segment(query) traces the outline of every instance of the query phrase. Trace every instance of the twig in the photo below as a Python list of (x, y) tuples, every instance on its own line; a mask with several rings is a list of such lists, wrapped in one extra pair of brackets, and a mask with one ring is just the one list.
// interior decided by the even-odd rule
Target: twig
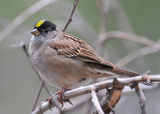
[(104, 113), (100, 105), (98, 98), (96, 94), (95, 87), (93, 85), (93, 88), (91, 90), (91, 95), (92, 99), (91, 100), (96, 109), (96, 112), (99, 114), (104, 114)]
[(48, 102), (44, 102), (42, 103), (37, 107), (39, 108), (37, 108), (31, 113), (29, 114), (43, 114), (43, 112), (44, 112), (50, 108)]
[[(118, 39), (128, 40), (131, 41), (145, 45), (149, 46), (150, 47), (143, 48), (139, 50), (133, 52), (129, 55), (126, 56), (122, 59), (118, 61), (117, 65), (122, 66), (125, 64), (126, 64), (133, 59), (134, 59), (141, 56), (152, 53), (157, 52), (160, 48), (160, 43), (155, 42), (145, 37), (143, 37), (136, 35), (132, 34), (119, 31), (113, 31), (105, 33), (107, 34), (105, 38), (103, 37), (100, 42), (101, 46), (99, 49), (102, 48), (104, 48), (104, 44), (110, 40), (113, 39), (117, 38)], [(140, 54), (137, 54), (138, 53)]]
[[(65, 99), (63, 100), (78, 96), (81, 96), (79, 95), (90, 93), (90, 91), (93, 87), (93, 85), (96, 89), (98, 91), (102, 89), (109, 88), (109, 87), (113, 87), (113, 80), (108, 80), (101, 82), (86, 86), (81, 87), (68, 91), (67, 91), (64, 93), (65, 97)], [(148, 80), (149, 78), (151, 82), (159, 82), (160, 80), (160, 75), (150, 75), (146, 77), (142, 76), (140, 76), (125, 78), (117, 78), (118, 84), (123, 86), (127, 86), (131, 84), (132, 83), (139, 82), (143, 82)], [(44, 112), (49, 109), (49, 106), (48, 102), (45, 102), (43, 106), (43, 103), (35, 109), (32, 113), (33, 114), (37, 114), (43, 110), (43, 112)], [(55, 95), (54, 98), (56, 97)]]
[(67, 113), (66, 112), (68, 113), (74, 110), (79, 109), (79, 107), (83, 106), (84, 104), (90, 102), (91, 98), (91, 96), (85, 96), (87, 97), (83, 97), (83, 99), (79, 100), (75, 103), (73, 102), (74, 105), (69, 105), (69, 107), (64, 107), (66, 108), (62, 109), (62, 113), (63, 112)]
[(20, 14), (11, 22), (7, 25), (6, 26), (0, 33), (0, 41), (1, 41), (5, 38), (13, 31), (20, 25), (28, 18), (32, 15), (39, 11), (40, 10), (48, 5), (50, 5), (50, 4), (55, 2), (58, 0), (40, 0), (34, 4)]
[(123, 8), (123, 6), (121, 5), (119, 0), (112, 0), (112, 7), (111, 11), (113, 16), (116, 21), (116, 23), (118, 30), (122, 30), (130, 33), (134, 33), (133, 27), (132, 26), (130, 22), (130, 20), (127, 15), (127, 14)]
[[(115, 64), (118, 66), (123, 66), (127, 64), (137, 58), (140, 57), (153, 53), (158, 52), (160, 49), (160, 48), (158, 48), (157, 44), (155, 44), (151, 47), (145, 47), (134, 51), (127, 55), (121, 59)], [(153, 47), (157, 47), (157, 49), (155, 48), (151, 48)]]
[[(159, 87), (158, 84), (154, 83), (154, 85), (150, 86), (146, 86), (142, 84), (139, 84), (139, 86), (141, 89), (146, 91), (149, 90), (157, 89)], [(134, 90), (129, 87), (125, 88), (123, 91), (123, 95), (125, 92), (125, 94), (133, 92), (136, 92)]]
[(106, 37), (107, 39), (107, 32), (106, 34), (107, 28), (107, 21), (108, 13), (110, 9), (110, 0), (105, 0), (107, 1), (106, 5), (107, 3), (107, 7), (104, 7), (102, 1), (103, 0), (96, 0), (97, 5), (100, 11), (101, 17), (101, 18), (100, 33), (99, 33), (97, 45), (97, 49), (100, 55), (104, 54), (103, 53), (103, 49), (104, 45), (103, 47), (104, 43), (102, 42)]
[(39, 99), (41, 92), (43, 88), (43, 81), (41, 81), (39, 89), (34, 102), (32, 109), (32, 111), (34, 111)]
[[(120, 31), (109, 31), (111, 32), (107, 32), (107, 37), (105, 39), (104, 38), (102, 42), (105, 44), (107, 41), (113, 38), (124, 39), (122, 40), (127, 40), (142, 44), (155, 48), (160, 48), (160, 44), (157, 43), (145, 37), (140, 36), (133, 34), (128, 33)], [(157, 44), (156, 46), (154, 45)]]
[(139, 100), (139, 102), (141, 110), (141, 114), (146, 114), (145, 106), (146, 100), (146, 99), (142, 90), (139, 86), (139, 84), (136, 88), (136, 92), (138, 96)]
[(132, 34), (119, 31), (110, 31), (112, 32), (107, 32), (107, 38), (103, 39), (103, 41), (102, 41), (104, 44), (109, 40), (112, 38), (116, 38), (121, 39), (132, 41), (134, 42), (143, 44), (149, 46), (149, 47), (142, 48), (135, 51), (131, 53), (119, 60), (116, 64), (118, 66), (123, 66), (133, 60), (139, 57), (152, 53), (157, 52), (160, 48), (160, 43), (155, 42), (145, 37), (143, 37), (136, 35)]
[[(119, 2), (118, 0), (110, 0), (110, 11), (111, 11), (113, 16), (115, 17), (117, 26), (119, 30), (123, 30), (128, 32), (130, 33), (134, 33), (133, 28), (132, 28), (128, 18), (123, 8)], [(104, 46), (105, 46), (102, 40), (101, 43), (102, 44), (100, 48), (99, 47), (100, 51), (102, 48), (102, 52), (99, 54), (103, 53)], [(132, 49), (130, 48), (131, 46), (132, 45), (127, 46), (129, 45), (125, 43), (124, 45), (126, 48), (127, 49)], [(107, 32), (106, 34), (105, 32), (103, 36), (106, 36), (104, 35), (108, 36)], [(104, 0), (106, 1), (108, 0)]]
[(24, 42), (22, 42), (21, 46), (24, 52), (27, 57), (28, 58), (29, 58), (29, 54), (26, 46)]
[(73, 14), (74, 14), (76, 8), (79, 1), (80, 0), (75, 0), (74, 3), (73, 8), (71, 12), (70, 16), (63, 30), (65, 32), (69, 24), (71, 23)]

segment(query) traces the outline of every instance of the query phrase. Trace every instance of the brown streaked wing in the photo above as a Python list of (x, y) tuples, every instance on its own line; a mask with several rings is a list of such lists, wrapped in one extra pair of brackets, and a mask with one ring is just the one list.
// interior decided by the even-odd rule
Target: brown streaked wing
[(50, 46), (52, 48), (56, 49), (58, 54), (58, 55), (67, 57), (72, 58), (86, 62), (91, 62), (95, 63), (108, 65), (109, 67), (113, 67), (112, 63), (110, 63), (106, 61), (102, 60), (102, 59), (92, 47), (90, 46), (85, 42), (81, 40), (76, 37), (66, 33), (64, 33), (62, 37), (55, 40)]

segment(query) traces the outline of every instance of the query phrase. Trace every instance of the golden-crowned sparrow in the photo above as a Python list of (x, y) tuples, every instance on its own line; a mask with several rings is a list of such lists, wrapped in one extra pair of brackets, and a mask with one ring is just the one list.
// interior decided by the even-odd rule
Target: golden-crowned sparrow
[(93, 78), (109, 77), (117, 75), (122, 76), (135, 76), (140, 74), (131, 71), (120, 68), (102, 58), (92, 47), (82, 40), (70, 34), (66, 33), (59, 29), (56, 25), (51, 22), (47, 20), (40, 20), (35, 24), (34, 28), (31, 32), (33, 35), (30, 42), (29, 48), (29, 52), (31, 60), (33, 64), (38, 71), (42, 77), (44, 79), (51, 84), (59, 88), (65, 87), (68, 88), (73, 88), (77, 86), (75, 85), (83, 85), (83, 82), (88, 79)]

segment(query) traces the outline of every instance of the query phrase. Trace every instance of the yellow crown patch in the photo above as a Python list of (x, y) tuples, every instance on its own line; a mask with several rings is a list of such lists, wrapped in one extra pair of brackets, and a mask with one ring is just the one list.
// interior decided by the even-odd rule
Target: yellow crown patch
[(38, 21), (36, 25), (34, 26), (39, 27), (44, 23), (44, 21), (46, 20), (42, 20)]

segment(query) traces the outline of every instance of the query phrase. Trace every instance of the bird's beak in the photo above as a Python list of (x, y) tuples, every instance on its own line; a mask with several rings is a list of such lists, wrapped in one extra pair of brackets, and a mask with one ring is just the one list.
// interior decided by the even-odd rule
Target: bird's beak
[(34, 29), (30, 32), (34, 35), (37, 36), (39, 36), (40, 32), (36, 29)]

